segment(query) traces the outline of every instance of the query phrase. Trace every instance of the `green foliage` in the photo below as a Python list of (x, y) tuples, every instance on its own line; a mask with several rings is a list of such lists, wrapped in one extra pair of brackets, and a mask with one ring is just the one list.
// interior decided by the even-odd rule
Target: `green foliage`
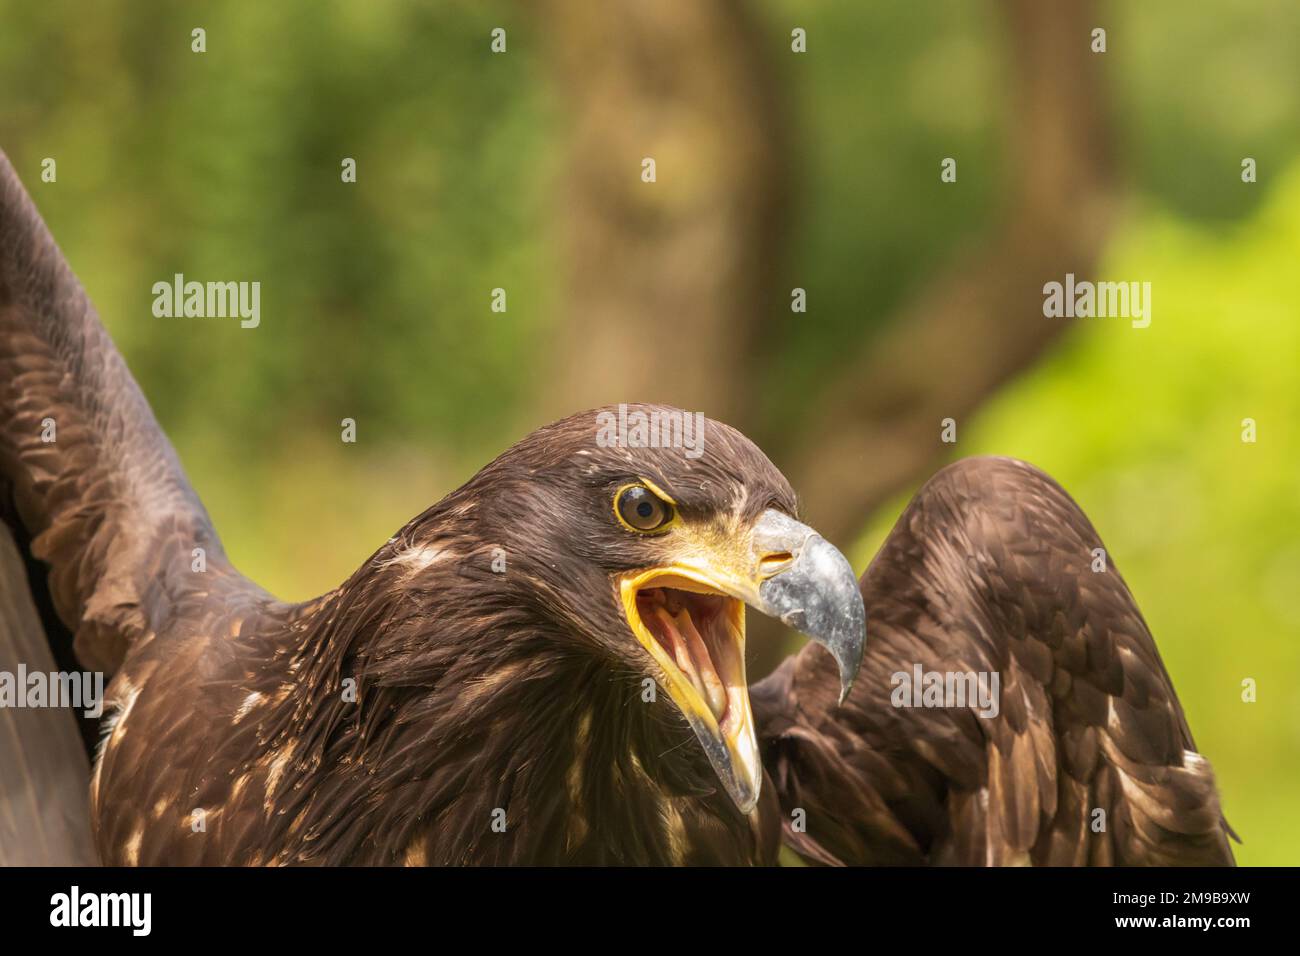
[[(547, 124), (533, 24), (511, 3), (463, 4), (264, 2), (241, 0), (196, 11), (171, 4), (4, 4), (0, 75), (7, 90), (23, 89), (0, 119), (10, 157), (35, 189), (42, 156), (59, 160), (59, 183), (35, 190), (38, 203), (172, 434), (226, 445), (239, 456), (270, 455), (294, 433), (335, 427), (342, 416), (355, 417), (370, 440), (408, 441), (413, 420), (450, 442), (492, 443), (494, 432), (530, 392), (529, 367), (546, 301), (543, 214), (547, 166), (535, 149)], [(252, 334), (223, 321), (159, 320), (151, 316), (151, 285), (178, 272), (192, 278), (261, 281), (263, 324)], [(510, 56), (491, 55), (488, 31), (502, 22), (514, 33)], [(489, 312), (490, 291), (507, 287), (511, 306), (505, 315)], [(341, 183), (342, 158), (358, 160), (358, 183)], [(207, 30), (207, 53), (191, 52), (192, 27)]]
[[(806, 409), (800, 399), (826, 382), (950, 256), (984, 230), (1000, 185), (998, 23), (985, 7), (962, 0), (852, 5), (771, 0), (761, 5), (772, 36), (773, 62), (789, 92), (787, 102), (794, 167), (790, 188), (793, 210), (785, 288), (804, 287), (809, 293), (808, 314), (789, 322), (788, 301), (780, 302), (785, 318), (775, 329), (777, 360), (767, 413), (779, 429), (795, 426)], [(789, 32), (796, 25), (808, 30), (809, 53), (791, 55)], [(958, 158), (958, 183), (940, 186), (940, 162), (945, 157)]]
[(1266, 177), (1277, 178), (1300, 149), (1300, 58), (1295, 55), (1295, 37), (1300, 34), (1300, 6), (1290, 0), (1257, 0), (1189, 5), (1179, 0), (1147, 0), (1141, 3), (1112, 3), (1106, 20), (1111, 28), (1108, 56), (1113, 66), (1114, 115), (1129, 172), (1157, 201), (1182, 215), (1212, 221), (1236, 218), (1264, 197), (1266, 190), (1243, 192), (1230, 187), (1244, 157), (1255, 157)]

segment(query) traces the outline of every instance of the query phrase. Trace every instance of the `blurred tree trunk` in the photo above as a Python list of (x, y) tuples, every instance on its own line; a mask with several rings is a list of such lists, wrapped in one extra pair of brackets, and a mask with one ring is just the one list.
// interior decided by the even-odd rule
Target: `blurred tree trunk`
[[(539, 8), (568, 114), (574, 117), (563, 200), (566, 276), (559, 354), (564, 358), (545, 397), (549, 417), (629, 397), (702, 410), (754, 434), (768, 435), (751, 399), (765, 376), (760, 337), (777, 312), (788, 307), (785, 291), (773, 285), (787, 203), (790, 162), (774, 52), (782, 39), (767, 36), (739, 0), (668, 0), (664, 2), (547, 0)], [(785, 469), (804, 501), (805, 515), (831, 539), (844, 543), (887, 497), (922, 479), (955, 449), (939, 440), (941, 419), (953, 417), (960, 427), (985, 397), (1034, 362), (1067, 327), (1042, 317), (1042, 284), (1067, 272), (1090, 273), (1110, 226), (1115, 200), (1103, 56), (1090, 52), (1090, 31), (1100, 23), (1097, 0), (996, 0), (1006, 24), (1011, 107), (1006, 119), (1007, 195), (989, 233), (897, 313), (881, 336), (867, 344), (845, 342), (858, 355), (809, 407), (803, 427), (784, 441), (772, 435), (766, 448)], [(641, 182), (641, 161), (655, 158), (657, 182)]]
[[(848, 541), (883, 500), (928, 476), (948, 455), (961, 452), (960, 429), (986, 396), (1037, 360), (1065, 331), (1066, 322), (1044, 318), (1042, 285), (1071, 271), (1082, 276), (1092, 272), (1112, 222), (1115, 203), (1111, 137), (1103, 70), (1107, 57), (1090, 51), (1090, 31), (1101, 24), (1095, 0), (1043, 3), (1036, 0), (1000, 0), (1007, 28), (1011, 111), (1005, 123), (1009, 192), (998, 221), (973, 249), (932, 280), (918, 298), (904, 306), (883, 335), (859, 354), (811, 411), (802, 439), (781, 458), (805, 501), (807, 517), (831, 540)], [(939, 441), (944, 417), (958, 421), (958, 442), (955, 447)]]
[[(97, 861), (91, 841), (89, 819), (89, 765), (75, 719), (66, 709), (0, 707), (0, 866), (95, 865)], [(0, 670), (16, 676), (20, 662), (29, 673), (49, 673), (57, 670), (29, 592), (26, 570), (8, 527), (0, 520)]]
[[(832, 540), (846, 546), (882, 501), (925, 478), (960, 447), (940, 442), (940, 420), (954, 417), (960, 429), (983, 400), (1043, 355), (1067, 327), (1042, 315), (1042, 284), (1069, 271), (1085, 276), (1093, 269), (1114, 216), (1114, 178), (1103, 69), (1106, 57), (1090, 51), (1090, 31), (1101, 24), (1097, 0), (996, 0), (1006, 25), (1010, 110), (1005, 121), (1007, 176), (1002, 210), (983, 237), (898, 311), (877, 339), (843, 344), (855, 356), (808, 406), (801, 429), (776, 437), (756, 420), (755, 391), (765, 380), (761, 335), (788, 305), (788, 290), (774, 287), (790, 177), (781, 88), (772, 56), (784, 39), (766, 36), (739, 0), (665, 0), (661, 2), (546, 0), (539, 9), (573, 128), (563, 187), (567, 278), (554, 387), (545, 389), (547, 419), (599, 404), (628, 400), (663, 401), (710, 414), (758, 437), (799, 490), (805, 518)], [(780, 658), (779, 624), (753, 619), (751, 677), (763, 676)], [(656, 159), (658, 182), (641, 182), (641, 161)]]
[[(600, 404), (630, 400), (667, 402), (744, 426), (756, 329), (770, 316), (788, 180), (779, 87), (768, 52), (771, 42), (740, 0), (543, 0), (538, 9), (571, 128), (560, 212), (566, 252), (558, 354), (564, 363), (543, 396), (552, 418)], [(654, 159), (656, 182), (642, 182), (642, 162)]]

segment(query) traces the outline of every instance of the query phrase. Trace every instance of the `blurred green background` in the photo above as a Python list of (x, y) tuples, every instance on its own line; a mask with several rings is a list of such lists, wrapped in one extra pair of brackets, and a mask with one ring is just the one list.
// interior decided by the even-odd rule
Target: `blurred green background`
[[(1020, 456), (1050, 471), (1086, 509), (1144, 609), (1203, 751), (1215, 765), (1243, 864), (1300, 864), (1300, 419), (1298, 310), (1292, 285), (1300, 250), (1300, 7), (1290, 0), (1060, 4), (1074, 23), (1107, 28), (1107, 53), (1087, 52), (1088, 32), (1069, 31), (1099, 74), (1094, 85), (1049, 82), (1057, 61), (1033, 55), (1049, 22), (1023, 2), (944, 0), (880, 4), (770, 0), (683, 12), (666, 3), (651, 17), (617, 10), (592, 26), (578, 3), (249, 0), (200, 4), (0, 0), (0, 138), (152, 403), (240, 569), (284, 599), (303, 599), (335, 586), (399, 527), (528, 430), (560, 413), (606, 400), (666, 400), (731, 419), (759, 440), (791, 477), (824, 472), (806, 435), (836, 432), (834, 394), (873, 388), (873, 349), (929, 315), (927, 295), (1000, 224), (1024, 220), (1028, 247), (1060, 240), (1068, 265), (1075, 233), (1092, 235), (1077, 273), (1153, 283), (1153, 325), (1138, 331), (1122, 320), (1067, 323), (1041, 343), (1042, 313), (993, 306), (987, 322), (1007, 322), (1005, 343), (981, 326), (961, 348), (1019, 355), (981, 380), (917, 350), (906, 386), (863, 406), (881, 427), (959, 382), (957, 445), (940, 444), (938, 415), (840, 468), (867, 483), (853, 495), (809, 498), (863, 567), (913, 490), (948, 459), (981, 452)], [(178, 271), (193, 279), (261, 280), (261, 328), (244, 332), (236, 321), (155, 319), (150, 287)], [(637, 287), (680, 290), (720, 332), (698, 368), (672, 376), (678, 344), (653, 309), (607, 312)], [(1107, 139), (1094, 159), (1034, 134), (1033, 111), (1068, 130), (1078, 104), (1041, 100), (1057, 87), (1099, 109), (1084, 133)], [(606, 372), (652, 394), (607, 394), (592, 383), (606, 363), (574, 351), (601, 324), (615, 329)], [(661, 69), (655, 51), (690, 50), (702, 37), (719, 51), (714, 73), (694, 71), (700, 57)], [(994, 287), (1022, 281), (1033, 291), (1065, 272), (1017, 274), (1013, 254), (1003, 272), (973, 270)], [(641, 206), (640, 156), (658, 155), (663, 200)], [(613, 75), (628, 83), (626, 110), (598, 98)], [(958, 157), (958, 182), (940, 184), (939, 160)], [(341, 158), (357, 158), (358, 183), (340, 183)], [(790, 313), (792, 287), (808, 290), (809, 312)], [(358, 443), (339, 442), (341, 418), (357, 419)], [(506, 28), (508, 53), (491, 54), (488, 34)], [(807, 30), (808, 53), (790, 52), (793, 27)], [(1242, 183), (1239, 164), (1255, 157), (1260, 181)], [(39, 181), (44, 157), (58, 160), (57, 183)], [(207, 53), (190, 52), (193, 27), (207, 29)], [(508, 311), (489, 310), (495, 287), (508, 289)], [(1258, 422), (1258, 442), (1240, 441), (1245, 417)], [(1243, 679), (1257, 681), (1258, 702), (1241, 702)], [(740, 361), (723, 370), (733, 332)], [(1087, 208), (1109, 210), (1094, 230)]]

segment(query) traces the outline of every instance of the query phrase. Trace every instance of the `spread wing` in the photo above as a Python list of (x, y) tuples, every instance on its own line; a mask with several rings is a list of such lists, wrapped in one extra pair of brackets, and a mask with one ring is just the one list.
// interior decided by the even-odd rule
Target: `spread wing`
[[(0, 668), (24, 664), (30, 671), (84, 667), (112, 675), (131, 643), (159, 631), (162, 622), (212, 613), (223, 601), (207, 596), (219, 585), (227, 601), (231, 592), (258, 591), (230, 568), (208, 518), (144, 398), (10, 164), (0, 152), (0, 513), (6, 525), (0, 531), (8, 556), (0, 562), (0, 596), (8, 596), (0, 616)], [(87, 764), (71, 711), (0, 710), (0, 779), (10, 800), (0, 822), (2, 860), (48, 863), (85, 862)], [(207, 574), (193, 574), (194, 548), (204, 548)], [(22, 816), (24, 793), (40, 799), (29, 816)]]
[(174, 452), (87, 297), (44, 224), (7, 158), (0, 152), (0, 477), (5, 482), (11, 519), (33, 555), (49, 567), (49, 592), (59, 619), (75, 634), (77, 656), (83, 665), (112, 672), (120, 663), (129, 641), (156, 628), (180, 595), (196, 588), (191, 549), (202, 547), (209, 568), (226, 569), (224, 554), (204, 508), (184, 476)]
[[(1085, 515), (1059, 485), (1029, 464), (999, 457), (958, 461), (935, 476), (910, 503), (860, 582), (868, 617), (867, 650), (853, 693), (837, 707), (838, 678), (833, 660), (812, 644), (751, 689), (765, 765), (780, 795), (788, 845), (810, 862), (855, 864), (1062, 865), (1232, 865), (1233, 859), (1210, 764), (1198, 754), (1177, 696), (1144, 620), (1113, 562), (1094, 572), (1094, 551), (1103, 545)], [(1000, 694), (979, 699), (979, 674), (991, 693), (995, 674)]]

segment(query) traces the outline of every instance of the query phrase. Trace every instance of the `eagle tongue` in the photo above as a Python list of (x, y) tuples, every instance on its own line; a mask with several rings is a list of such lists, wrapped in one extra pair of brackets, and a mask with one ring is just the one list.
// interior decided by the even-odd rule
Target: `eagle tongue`
[(683, 608), (675, 618), (686, 640), (698, 679), (705, 685), (701, 692), (717, 719), (721, 720), (727, 708), (727, 696), (726, 689), (715, 668), (707, 647), (687, 609)]
[(653, 612), (663, 631), (660, 643), (666, 643), (679, 670), (689, 678), (701, 696), (706, 696), (704, 688), (693, 664), (691, 654), (686, 639), (679, 630), (677, 619), (664, 607), (660, 605), (653, 608)]

